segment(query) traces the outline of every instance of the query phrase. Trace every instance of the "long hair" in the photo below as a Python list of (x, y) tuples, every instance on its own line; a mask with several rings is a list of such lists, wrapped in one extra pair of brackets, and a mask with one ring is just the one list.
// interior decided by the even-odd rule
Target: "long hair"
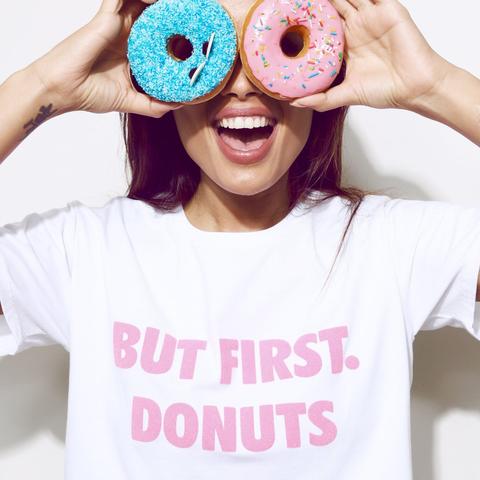
[[(131, 113), (120, 113), (123, 138), (126, 149), (126, 172), (130, 168), (131, 176), (127, 191), (127, 198), (140, 200), (161, 211), (171, 211), (181, 204), (186, 204), (193, 196), (201, 179), (200, 168), (189, 156), (184, 148), (177, 130), (173, 115), (171, 111), (159, 119)], [(353, 219), (365, 196), (372, 192), (353, 187), (341, 186), (342, 160), (342, 144), (344, 125), (349, 106), (345, 106), (324, 112), (313, 112), (312, 125), (308, 139), (304, 147), (291, 166), (288, 173), (289, 211), (301, 200), (309, 209), (334, 196), (339, 196), (345, 199), (350, 215), (329, 274), (332, 270)], [(346, 61), (344, 61), (337, 77), (331, 87), (340, 83), (345, 79)], [(323, 191), (322, 198), (312, 198), (310, 194)], [(132, 81), (138, 90), (142, 90), (132, 77)]]

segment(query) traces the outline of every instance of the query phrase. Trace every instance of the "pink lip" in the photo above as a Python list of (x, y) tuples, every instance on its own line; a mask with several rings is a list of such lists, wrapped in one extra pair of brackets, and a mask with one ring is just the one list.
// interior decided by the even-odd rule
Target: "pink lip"
[[(274, 142), (277, 130), (278, 120), (268, 108), (263, 106), (242, 108), (231, 107), (227, 107), (219, 111), (214, 117), (212, 126), (215, 132), (215, 137), (218, 145), (222, 153), (231, 161), (238, 164), (248, 165), (259, 161), (266, 157)], [(216, 122), (223, 118), (237, 117), (238, 116), (264, 116), (268, 118), (273, 118), (275, 122), (272, 133), (265, 143), (261, 147), (257, 149), (247, 151), (235, 149), (225, 143), (220, 136), (216, 127)]]

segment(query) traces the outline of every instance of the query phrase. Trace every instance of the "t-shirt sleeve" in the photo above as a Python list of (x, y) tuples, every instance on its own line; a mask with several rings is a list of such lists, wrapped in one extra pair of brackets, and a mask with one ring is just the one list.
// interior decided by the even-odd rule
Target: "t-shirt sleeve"
[(447, 326), (464, 328), (474, 337), (480, 341), (480, 307), (476, 300), (477, 279), (480, 267), (480, 208), (463, 206), (443, 201), (398, 199), (388, 199), (384, 205), (386, 228), (391, 255), (403, 306), (405, 319), (413, 336), (420, 330), (432, 330)]
[(0, 355), (11, 355), (31, 347), (60, 344), (68, 351), (72, 276), (72, 267), (75, 233), (75, 212), (79, 202), (75, 201), (62, 208), (57, 208), (41, 213), (31, 213), (18, 222), (0, 226), (0, 302), (4, 313), (0, 317)]

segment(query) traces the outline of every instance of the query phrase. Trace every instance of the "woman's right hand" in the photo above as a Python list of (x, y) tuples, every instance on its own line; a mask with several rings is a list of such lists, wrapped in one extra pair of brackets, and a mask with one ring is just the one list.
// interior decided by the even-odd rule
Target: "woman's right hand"
[(147, 6), (157, 0), (103, 0), (100, 9), (91, 21), (65, 39), (46, 54), (35, 61), (27, 67), (37, 75), (48, 91), (66, 111), (86, 111), (96, 113), (119, 112), (132, 113), (159, 118), (169, 111), (181, 107), (180, 104), (161, 102), (134, 89), (130, 79), (130, 70), (127, 55), (127, 41), (133, 23)]

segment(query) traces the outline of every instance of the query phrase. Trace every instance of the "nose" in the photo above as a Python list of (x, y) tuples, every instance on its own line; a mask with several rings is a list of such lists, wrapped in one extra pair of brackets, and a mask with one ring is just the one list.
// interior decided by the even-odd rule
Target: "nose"
[(235, 97), (239, 100), (243, 101), (254, 95), (260, 96), (263, 92), (260, 90), (248, 79), (241, 61), (240, 57), (238, 55), (233, 72), (221, 94), (221, 95), (226, 97), (228, 96)]

